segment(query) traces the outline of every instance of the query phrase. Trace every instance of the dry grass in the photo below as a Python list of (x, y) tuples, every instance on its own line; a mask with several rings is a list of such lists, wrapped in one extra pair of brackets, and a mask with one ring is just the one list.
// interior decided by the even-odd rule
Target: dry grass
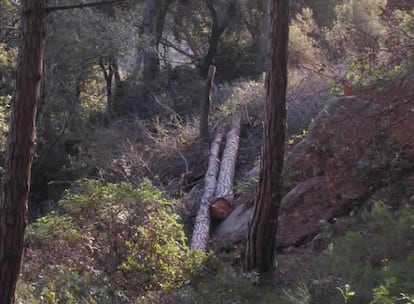
[[(173, 108), (162, 98), (157, 100), (165, 110), (161, 116), (155, 116), (152, 120), (132, 119), (113, 122), (109, 127), (97, 130), (88, 137), (89, 147), (82, 160), (90, 167), (96, 168), (97, 174), (106, 180), (115, 182), (125, 180), (136, 182), (147, 176), (165, 190), (178, 191), (178, 181), (182, 172), (191, 171), (197, 175), (202, 175), (207, 165), (208, 144), (199, 139), (198, 118), (182, 117), (175, 113)], [(263, 108), (265, 96), (264, 79), (257, 81), (240, 81), (230, 84), (217, 85), (212, 92), (212, 109), (210, 126), (212, 130), (218, 125), (226, 124), (231, 116), (242, 109), (248, 112), (255, 124), (242, 132), (238, 171), (238, 177), (242, 175), (253, 167), (260, 154), (263, 112)], [(288, 107), (289, 134), (299, 133), (307, 127), (313, 117), (318, 113), (328, 100), (329, 86), (321, 76), (306, 70), (295, 69), (289, 70)]]
[[(287, 103), (288, 113), (288, 131), (290, 135), (299, 133), (308, 126), (311, 121), (325, 105), (330, 97), (330, 90), (333, 84), (333, 80), (319, 73), (307, 68), (299, 66), (289, 68), (288, 99)], [(257, 122), (261, 122), (263, 118), (263, 109), (265, 97), (265, 90), (264, 79), (257, 81), (240, 81), (230, 84), (220, 85), (213, 90), (212, 98), (216, 105), (214, 115), (215, 119), (222, 119), (234, 113), (244, 107), (248, 107), (249, 113)]]
[(197, 121), (191, 120), (187, 122), (175, 116), (161, 119), (157, 117), (153, 121), (127, 120), (119, 121), (104, 129), (96, 130), (90, 137), (90, 147), (88, 153), (88, 157), (84, 160), (96, 168), (100, 176), (107, 180), (114, 181), (125, 180), (138, 181), (145, 177), (161, 182), (169, 167), (173, 168), (179, 172), (184, 172), (192, 164), (190, 156), (185, 156), (186, 150), (196, 142), (198, 134)]

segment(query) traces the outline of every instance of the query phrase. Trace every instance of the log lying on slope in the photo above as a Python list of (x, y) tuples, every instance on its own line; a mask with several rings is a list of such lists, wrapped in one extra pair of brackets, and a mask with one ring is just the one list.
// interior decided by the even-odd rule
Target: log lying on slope
[(215, 193), (217, 181), (217, 177), (220, 166), (219, 153), (222, 140), (224, 133), (220, 131), (216, 134), (212, 143), (210, 151), (208, 167), (205, 178), (205, 182), (204, 193), (202, 197), (199, 209), (196, 217), (192, 239), (191, 246), (192, 250), (207, 251), (207, 242), (209, 234), (210, 222), (209, 207)]
[[(214, 199), (219, 198), (231, 204), (234, 198), (233, 186), (237, 154), (239, 145), (240, 129), (240, 117), (235, 117), (232, 122), (232, 126), (226, 137), (226, 145), (223, 154), (221, 165), (220, 164), (218, 156), (223, 133), (218, 133), (213, 141), (210, 152), (209, 164), (205, 180), (205, 188), (204, 192), (197, 215), (194, 228), (191, 247), (193, 250), (206, 251), (209, 234), (211, 218), (209, 209), (215, 205), (210, 206)], [(218, 181), (216, 179), (219, 169), (220, 171)]]
[(226, 139), (226, 144), (225, 148), (223, 152), (222, 160), (215, 194), (216, 198), (222, 197), (230, 201), (234, 201), (234, 196), (233, 187), (237, 155), (238, 150), (239, 146), (240, 136), (240, 130), (241, 120), (240, 116), (235, 116), (232, 121), (232, 125), (230, 130), (227, 134)]
[(232, 122), (231, 128), (226, 137), (226, 144), (222, 158), (215, 196), (216, 199), (210, 207), (210, 213), (211, 217), (221, 220), (225, 219), (232, 209), (234, 198), (234, 193), (233, 188), (237, 156), (240, 139), (241, 118), (238, 116), (234, 116)]

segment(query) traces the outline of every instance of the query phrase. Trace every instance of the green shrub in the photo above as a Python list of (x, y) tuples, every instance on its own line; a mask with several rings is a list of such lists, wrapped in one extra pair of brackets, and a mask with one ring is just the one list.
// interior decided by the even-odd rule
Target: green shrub
[(35, 243), (37, 246), (48, 245), (52, 242), (76, 243), (82, 240), (82, 235), (79, 228), (73, 222), (72, 218), (68, 216), (60, 216), (55, 212), (51, 212), (45, 216), (36, 220), (33, 224), (29, 226), (27, 233), (27, 237), (30, 243)]
[(261, 296), (259, 291), (254, 285), (258, 280), (257, 275), (244, 273), (242, 270), (223, 264), (215, 262), (214, 257), (212, 262), (217, 265), (212, 265), (190, 285), (180, 289), (177, 293), (177, 303), (217, 304), (226, 303), (238, 304), (251, 303), (258, 303)]
[(325, 298), (325, 303), (333, 303), (331, 292), (334, 284), (338, 287), (348, 285), (352, 286), (352, 297), (347, 298), (348, 303), (371, 303), (380, 304), (393, 303), (404, 293), (408, 299), (414, 292), (414, 273), (406, 270), (414, 268), (414, 241), (413, 237), (414, 217), (414, 210), (410, 209), (403, 210), (396, 215), (391, 214), (383, 202), (374, 203), (370, 212), (364, 211), (353, 223), (353, 228), (344, 235), (333, 240), (326, 251), (313, 261), (309, 274), (309, 286), (317, 286), (317, 282), (323, 282), (331, 287), (323, 291), (321, 286), (314, 289), (320, 299)]
[(319, 61), (318, 54), (321, 52), (318, 48), (316, 39), (312, 37), (312, 33), (318, 32), (318, 27), (313, 18), (313, 14), (312, 10), (308, 8), (304, 8), (301, 13), (297, 14), (292, 22), (290, 26), (289, 43), (289, 61), (293, 64), (313, 64), (317, 61)]
[(4, 44), (0, 43), (0, 105), (0, 151), (3, 151), (5, 147), (5, 135), (8, 130), (9, 104), (11, 100), (11, 96), (13, 92), (14, 84), (14, 72), (17, 54), (17, 49), (8, 47)]
[(145, 181), (136, 186), (130, 183), (111, 184), (102, 181), (84, 179), (68, 191), (60, 202), (66, 211), (65, 215), (51, 213), (39, 219), (30, 226), (27, 241), (28, 245), (23, 280), (19, 286), (19, 297), (27, 299), (33, 298), (28, 303), (105, 303), (132, 303), (139, 297), (145, 298), (147, 294), (160, 291), (167, 291), (182, 285), (185, 281), (190, 280), (192, 275), (204, 261), (204, 255), (192, 252), (188, 247), (186, 238), (178, 217), (174, 212), (172, 202), (167, 200), (161, 192), (151, 185), (150, 181)]
[(236, 79), (254, 76), (256, 74), (255, 51), (252, 47), (248, 45), (243, 41), (242, 42), (238, 39), (233, 39), (230, 36), (229, 39), (223, 39), (220, 43), (217, 56), (215, 58), (215, 63), (217, 67), (216, 79), (220, 82), (227, 81), (232, 81)]
[(149, 216), (146, 223), (137, 229), (132, 239), (126, 241), (126, 246), (128, 250), (127, 259), (119, 268), (125, 270), (135, 284), (140, 284), (147, 285), (149, 289), (162, 289), (167, 291), (180, 286), (196, 271), (203, 261), (203, 254), (191, 251), (186, 243), (186, 237), (184, 233), (182, 225), (178, 223), (178, 218), (169, 207), (166, 201), (160, 201), (166, 205), (153, 215)]

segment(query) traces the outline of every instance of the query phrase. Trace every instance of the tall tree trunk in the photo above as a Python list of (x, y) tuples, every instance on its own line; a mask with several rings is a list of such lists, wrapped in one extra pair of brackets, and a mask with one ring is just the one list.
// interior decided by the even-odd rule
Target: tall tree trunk
[(208, 73), (209, 66), (214, 64), (214, 59), (217, 53), (218, 48), (219, 44), (220, 38), (228, 26), (231, 20), (234, 16), (236, 7), (236, 2), (232, 0), (229, 4), (225, 17), (221, 25), (219, 19), (218, 14), (212, 0), (206, 0), (206, 4), (211, 16), (212, 22), (212, 27), (211, 34), (209, 38), (209, 46), (207, 52), (202, 61), (201, 65), (200, 70), (202, 77), (207, 77)]
[(224, 27), (223, 29), (219, 31), (217, 30), (213, 30), (211, 35), (209, 39), (209, 45), (208, 50), (205, 56), (204, 56), (201, 68), (201, 76), (206, 78), (208, 74), (208, 70), (209, 66), (213, 65), (214, 61), (214, 59), (216, 56), (221, 35), (224, 31)]
[(281, 174), (283, 168), (286, 125), (286, 98), (287, 76), (288, 29), (289, 0), (270, 0), (270, 54), (266, 84), (266, 99), (263, 144), (259, 184), (255, 204), (254, 216), (249, 231), (246, 253), (246, 268), (250, 270), (257, 269), (261, 274), (262, 279), (270, 278), (275, 269), (275, 259), (276, 237), (279, 210), (281, 198), (282, 179)]
[(19, 54), (19, 62), (16, 77), (16, 90), (11, 106), (10, 128), (8, 136), (5, 166), (5, 171), (1, 187), (0, 212), (0, 304), (14, 304), (16, 284), (21, 264), (28, 197), (30, 185), (30, 173), (34, 150), (35, 140), (35, 122), (37, 105), (40, 94), (43, 55), (46, 37), (47, 15), (45, 8), (46, 0), (21, 0), (21, 42)]
[(171, 5), (175, 0), (162, 0), (162, 2), (158, 7), (157, 17), (156, 26), (156, 39), (155, 43), (157, 50), (162, 39), (163, 31), (164, 31), (165, 19), (167, 15), (168, 11), (168, 10)]
[(156, 52), (156, 34), (157, 12), (157, 0), (145, 0), (144, 3), (144, 24), (143, 24), (145, 39), (147, 39), (148, 43), (144, 51), (143, 58), (143, 78), (145, 83), (150, 84), (154, 80), (158, 72), (159, 66), (158, 56)]

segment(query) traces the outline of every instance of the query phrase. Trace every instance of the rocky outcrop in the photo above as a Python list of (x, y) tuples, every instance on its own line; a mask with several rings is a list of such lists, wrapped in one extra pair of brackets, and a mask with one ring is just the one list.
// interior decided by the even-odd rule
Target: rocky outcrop
[[(370, 199), (382, 199), (394, 207), (403, 204), (409, 205), (414, 188), (414, 108), (409, 96), (390, 101), (384, 98), (368, 101), (353, 97), (342, 97), (331, 101), (318, 115), (310, 126), (308, 136), (287, 155), (284, 174), (285, 182), (278, 233), (278, 245), (282, 247), (297, 245), (309, 240), (319, 232), (321, 221), (328, 221), (346, 214)], [(221, 243), (227, 243), (244, 237), (245, 234), (238, 234), (233, 230), (247, 231), (247, 227), (230, 227), (234, 221), (231, 214), (216, 230), (213, 236)], [(395, 192), (402, 195), (397, 199), (392, 197)], [(249, 222), (244, 219), (243, 223)]]

